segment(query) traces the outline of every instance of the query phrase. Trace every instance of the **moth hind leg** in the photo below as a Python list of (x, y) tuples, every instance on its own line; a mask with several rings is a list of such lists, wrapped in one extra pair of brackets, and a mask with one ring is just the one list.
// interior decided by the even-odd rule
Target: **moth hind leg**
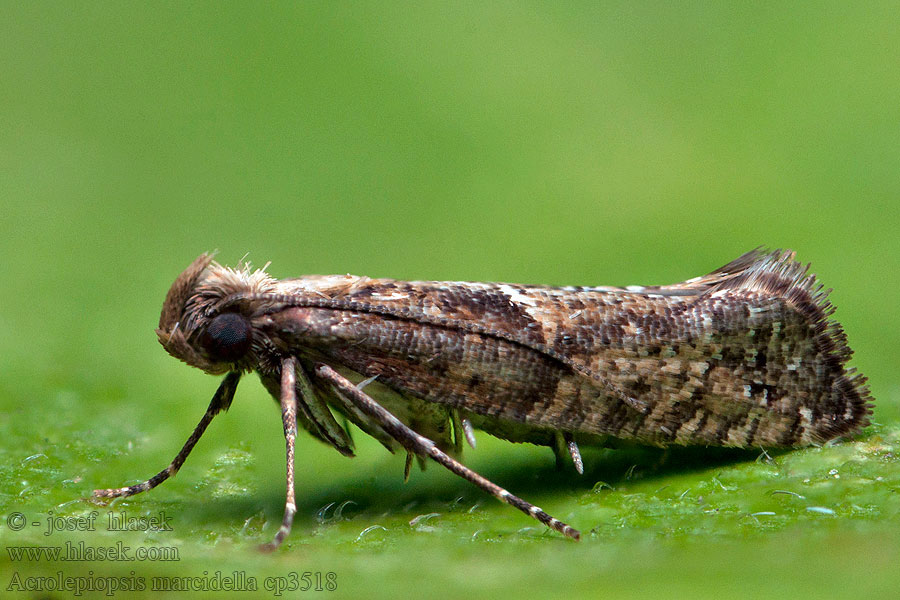
[(556, 432), (554, 435), (554, 442), (553, 449), (556, 460), (556, 466), (558, 470), (564, 469), (567, 462), (571, 460), (576, 471), (580, 474), (584, 474), (584, 469), (583, 462), (578, 445), (574, 440), (571, 433), (567, 432)]

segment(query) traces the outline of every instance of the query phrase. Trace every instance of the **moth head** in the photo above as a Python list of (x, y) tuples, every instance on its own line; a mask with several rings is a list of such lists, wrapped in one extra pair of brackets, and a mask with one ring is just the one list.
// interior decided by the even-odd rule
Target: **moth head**
[(182, 361), (212, 374), (219, 374), (231, 371), (249, 369), (253, 363), (254, 346), (259, 344), (252, 323), (252, 315), (258, 302), (247, 297), (256, 297), (268, 291), (274, 281), (262, 270), (250, 271), (248, 264), (236, 269), (224, 267), (213, 261), (211, 254), (202, 254), (175, 281), (167, 294), (161, 314), (157, 336), (168, 353)]

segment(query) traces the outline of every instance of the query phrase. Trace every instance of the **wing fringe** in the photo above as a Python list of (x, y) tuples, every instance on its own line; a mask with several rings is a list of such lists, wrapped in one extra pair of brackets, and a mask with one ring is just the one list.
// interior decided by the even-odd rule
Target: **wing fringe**
[(826, 365), (840, 373), (834, 384), (838, 392), (850, 401), (852, 417), (822, 432), (824, 440), (854, 432), (868, 425), (873, 406), (866, 377), (846, 365), (852, 355), (843, 326), (832, 318), (835, 308), (828, 298), (831, 288), (826, 289), (809, 270), (810, 264), (804, 265), (794, 259), (795, 252), (785, 249), (768, 250), (760, 246), (705, 276), (693, 281), (693, 285), (707, 285), (707, 289), (702, 292), (702, 296), (726, 290), (740, 290), (755, 291), (782, 298), (796, 309), (813, 325), (816, 342), (825, 359)]

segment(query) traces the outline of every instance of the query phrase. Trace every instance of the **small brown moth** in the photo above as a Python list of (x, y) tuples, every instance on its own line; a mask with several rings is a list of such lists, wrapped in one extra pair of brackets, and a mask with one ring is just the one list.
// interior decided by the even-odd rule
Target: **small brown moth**
[(688, 444), (748, 447), (784, 447), (816, 444), (860, 431), (867, 424), (871, 401), (864, 377), (845, 366), (852, 353), (823, 288), (790, 251), (756, 249), (705, 276), (668, 286), (590, 287), (546, 287), (491, 283), (411, 282), (351, 276), (308, 276), (280, 281), (245, 264), (236, 269), (220, 266), (207, 253), (200, 256), (175, 280), (165, 300), (156, 334), (170, 355), (212, 374), (226, 374), (203, 417), (171, 465), (146, 482), (128, 487), (93, 491), (96, 498), (128, 496), (149, 490), (176, 473), (215, 415), (230, 406), (242, 372), (254, 371), (281, 406), (287, 454), (287, 496), (283, 523), (267, 549), (277, 548), (291, 529), (294, 513), (294, 443), (298, 425), (348, 457), (354, 455), (349, 431), (336, 420), (333, 410), (393, 451), (399, 446), (407, 451), (407, 477), (413, 456), (432, 459), (491, 494), (573, 539), (579, 532), (457, 462), (464, 439), (474, 447), (474, 427), (506, 440), (549, 446), (583, 470), (578, 444), (607, 444), (614, 437), (652, 445)]

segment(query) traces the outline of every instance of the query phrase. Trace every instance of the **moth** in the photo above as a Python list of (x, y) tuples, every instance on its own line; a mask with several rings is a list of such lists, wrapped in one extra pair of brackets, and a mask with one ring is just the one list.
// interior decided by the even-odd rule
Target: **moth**
[(339, 275), (274, 280), (264, 269), (222, 267), (208, 254), (200, 255), (176, 280), (165, 298), (156, 335), (170, 355), (223, 379), (203, 417), (171, 465), (147, 481), (127, 487), (93, 491), (96, 498), (126, 497), (151, 489), (177, 472), (215, 415), (229, 408), (242, 373), (254, 371), (281, 408), (287, 461), (285, 513), (282, 524), (267, 549), (277, 548), (290, 531), (296, 509), (294, 491), (294, 449), (298, 426), (346, 456), (354, 456), (348, 422), (380, 441), (387, 449), (407, 451), (406, 477), (413, 458), (432, 459), (490, 494), (572, 539), (581, 533), (463, 465), (459, 459), (464, 441), (475, 447), (475, 428), (506, 440), (547, 446), (583, 471), (579, 444), (608, 445), (619, 439), (651, 445), (702, 445), (752, 447), (786, 447), (818, 444), (855, 433), (867, 425), (872, 406), (865, 378), (847, 365), (851, 352), (822, 285), (789, 251), (756, 249), (704, 276), (667, 286), (555, 287), (486, 283), (407, 281)]

